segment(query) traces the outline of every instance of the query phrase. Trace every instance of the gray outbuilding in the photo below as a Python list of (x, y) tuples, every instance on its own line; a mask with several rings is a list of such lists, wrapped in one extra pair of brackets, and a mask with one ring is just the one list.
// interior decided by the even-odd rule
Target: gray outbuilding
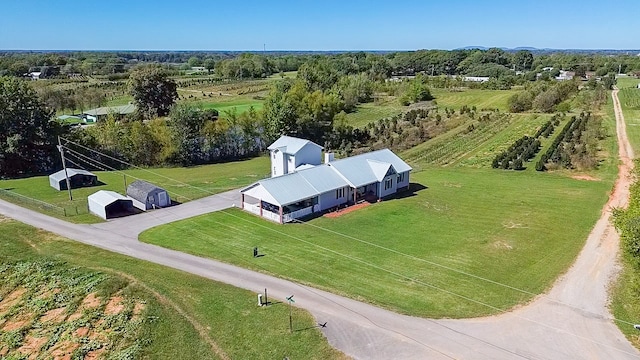
[[(75, 188), (93, 186), (97, 184), (97, 176), (90, 172), (85, 170), (72, 168), (67, 168), (67, 173), (69, 177), (69, 181), (72, 189)], [(66, 176), (64, 170), (61, 170), (53, 174), (49, 175), (50, 186), (59, 191), (63, 190), (67, 190)]]
[(89, 211), (94, 214), (106, 220), (112, 218), (120, 217), (130, 215), (135, 213), (132, 200), (116, 192), (105, 190), (101, 190), (88, 196), (88, 203)]
[(171, 205), (171, 200), (167, 191), (148, 182), (140, 180), (136, 180), (127, 187), (127, 196), (133, 200), (133, 205), (137, 208), (144, 211), (151, 209), (167, 207)]

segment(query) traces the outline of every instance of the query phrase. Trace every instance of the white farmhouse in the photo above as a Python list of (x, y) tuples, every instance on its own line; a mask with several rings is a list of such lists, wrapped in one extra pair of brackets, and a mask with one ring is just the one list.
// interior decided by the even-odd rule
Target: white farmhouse
[(409, 187), (409, 172), (413, 169), (390, 150), (384, 149), (334, 161), (332, 153), (325, 153), (325, 163), (320, 165), (320, 146), (307, 140), (283, 136), (270, 146), (271, 154), (272, 177), (257, 182), (242, 190), (242, 209), (276, 222), (285, 223), (310, 214), (321, 212), (340, 206), (354, 204), (367, 199), (381, 199)]
[(295, 172), (298, 167), (306, 165), (317, 165), (321, 164), (321, 154), (323, 147), (307, 140), (287, 136), (283, 136), (269, 146), (272, 167), (271, 168), (271, 176), (275, 177)]

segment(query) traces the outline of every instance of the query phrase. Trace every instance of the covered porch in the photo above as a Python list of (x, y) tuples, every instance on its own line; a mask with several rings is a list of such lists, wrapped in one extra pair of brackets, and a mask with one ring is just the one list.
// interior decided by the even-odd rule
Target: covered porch
[(284, 205), (278, 204), (273, 204), (276, 202), (256, 198), (246, 194), (242, 194), (242, 201), (241, 203), (242, 209), (266, 219), (282, 224), (287, 223), (311, 214), (318, 210), (317, 197), (310, 198), (294, 203)]

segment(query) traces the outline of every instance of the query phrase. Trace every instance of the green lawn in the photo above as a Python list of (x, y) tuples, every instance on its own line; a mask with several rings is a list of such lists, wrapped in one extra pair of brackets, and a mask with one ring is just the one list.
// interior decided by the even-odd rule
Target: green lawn
[(229, 101), (223, 101), (211, 102), (201, 101), (200, 104), (204, 109), (217, 109), (222, 117), (225, 117), (225, 112), (229, 111), (231, 112), (235, 110), (238, 114), (248, 111), (250, 107), (254, 107), (255, 110), (261, 110), (263, 106), (263, 101), (250, 98), (238, 98), (236, 97)]
[[(289, 334), (289, 310), (288, 306), (276, 305), (261, 308), (257, 306), (254, 293), (172, 269), (109, 252), (67, 240), (20, 223), (0, 218), (0, 263), (7, 264), (20, 261), (55, 262), (73, 272), (92, 270), (108, 276), (113, 290), (122, 289), (127, 294), (146, 302), (148, 314), (143, 324), (144, 330), (134, 340), (139, 340), (143, 350), (138, 358), (153, 359), (212, 359), (219, 358), (212, 349), (215, 345), (230, 359), (280, 359), (287, 357), (294, 359), (339, 359), (345, 356), (330, 347), (323, 336), (314, 326), (316, 322), (307, 312), (294, 308), (294, 329), (305, 329)], [(28, 278), (32, 285), (39, 277)], [(121, 354), (121, 359), (134, 359)], [(70, 326), (84, 326), (76, 322)]]
[[(604, 181), (578, 181), (560, 174), (502, 171), (483, 169), (434, 167), (412, 175), (411, 181), (426, 187), (411, 196), (382, 202), (334, 219), (318, 218), (303, 224), (277, 225), (238, 210), (214, 213), (148, 230), (141, 235), (142, 241), (224, 261), (297, 281), (405, 313), (422, 316), (458, 318), (491, 314), (530, 300), (531, 296), (449, 270), (454, 269), (520, 288), (535, 294), (542, 292), (571, 264), (581, 248), (607, 197), (614, 175), (611, 171), (602, 175)], [(247, 254), (257, 245), (266, 256), (252, 260)], [(461, 298), (463, 297), (490, 304), (492, 308)]]
[(636, 152), (640, 151), (640, 89), (634, 88), (625, 88), (620, 90), (618, 96), (624, 113), (627, 126), (627, 133), (631, 143)]
[[(139, 178), (153, 183), (168, 190), (172, 199), (182, 202), (241, 187), (268, 176), (269, 172), (269, 160), (266, 156), (248, 160), (183, 168), (155, 168), (147, 170), (126, 170), (128, 184)], [(95, 216), (87, 214), (87, 196), (99, 190), (112, 190), (125, 194), (125, 177), (122, 173), (97, 171), (98, 180), (104, 185), (87, 188), (73, 189), (74, 200), (69, 202), (68, 191), (58, 191), (49, 186), (48, 176), (41, 176), (22, 179), (6, 180), (0, 180), (0, 188), (12, 192), (0, 191), (0, 198), (33, 208), (36, 204), (17, 197), (8, 195), (15, 193), (66, 209), (67, 218), (61, 210), (46, 213), (63, 217), (67, 220), (80, 223), (88, 223), (102, 221)]]
[(518, 92), (517, 90), (494, 90), (468, 89), (461, 91), (453, 91), (442, 89), (432, 89), (432, 93), (439, 107), (445, 107), (458, 109), (465, 105), (470, 106), (474, 105), (479, 109), (499, 109), (502, 111), (508, 111), (507, 102), (510, 96)]
[(346, 118), (348, 124), (354, 127), (362, 127), (371, 122), (374, 122), (381, 119), (395, 116), (408, 110), (408, 107), (401, 106), (396, 99), (379, 103), (366, 103), (358, 105), (356, 111), (348, 114)]
[(640, 84), (640, 79), (633, 77), (621, 77), (616, 79), (616, 86), (620, 89), (633, 87), (637, 87), (638, 84)]

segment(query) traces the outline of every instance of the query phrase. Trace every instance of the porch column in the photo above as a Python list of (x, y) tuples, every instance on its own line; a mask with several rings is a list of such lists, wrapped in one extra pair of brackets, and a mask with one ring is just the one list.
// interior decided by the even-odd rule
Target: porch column
[(281, 205), (279, 208), (280, 219), (280, 223), (283, 224), (283, 208)]
[(263, 215), (262, 201), (260, 198), (259, 203), (259, 210), (260, 208), (259, 212), (261, 218)]
[(245, 209), (244, 208), (245, 195), (243, 192), (241, 195), (242, 200), (241, 201), (241, 209)]
[(357, 188), (353, 188), (353, 193), (354, 191), (353, 196), (354, 204), (358, 203), (357, 202)]

